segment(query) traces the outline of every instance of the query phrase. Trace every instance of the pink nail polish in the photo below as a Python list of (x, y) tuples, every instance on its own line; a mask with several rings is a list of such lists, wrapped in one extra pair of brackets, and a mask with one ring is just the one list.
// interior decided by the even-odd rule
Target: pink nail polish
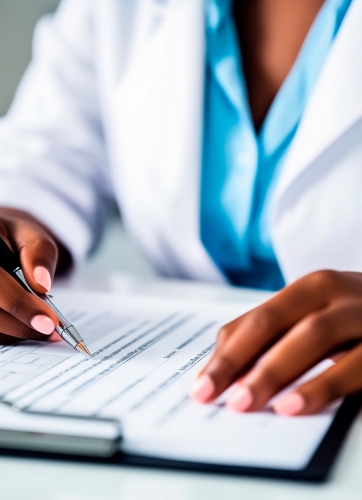
[(43, 334), (48, 335), (52, 334), (54, 330), (55, 326), (52, 320), (48, 317), (44, 315), (38, 315), (33, 317), (30, 321), (30, 323), (33, 329)]
[(304, 409), (305, 405), (305, 401), (303, 397), (298, 393), (291, 393), (282, 397), (275, 402), (274, 407), (274, 411), (280, 415), (289, 416), (297, 415)]
[(252, 404), (254, 399), (253, 395), (250, 390), (247, 386), (239, 386), (232, 395), (227, 402), (227, 406), (232, 410), (238, 412), (243, 412), (247, 410)]
[(33, 272), (33, 276), (36, 282), (38, 283), (44, 288), (48, 291), (50, 290), (52, 283), (50, 274), (46, 268), (42, 266), (37, 266), (34, 270)]
[(190, 392), (190, 397), (196, 401), (200, 403), (205, 403), (212, 395), (215, 389), (215, 385), (210, 376), (205, 374), (200, 376), (195, 383)]

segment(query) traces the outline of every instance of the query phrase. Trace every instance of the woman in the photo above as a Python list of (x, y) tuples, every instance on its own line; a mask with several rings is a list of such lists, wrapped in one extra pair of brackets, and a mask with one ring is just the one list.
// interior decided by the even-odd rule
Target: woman
[[(328, 371), (275, 402), (274, 409), (284, 415), (308, 414), (320, 410), (332, 400), (362, 388), (362, 230), (361, 164), (362, 158), (362, 65), (360, 61), (362, 0), (214, 0), (64, 0), (55, 16), (41, 20), (34, 38), (34, 56), (10, 111), (0, 125), (0, 232), (19, 253), (28, 283), (38, 292), (49, 291), (54, 274), (63, 271), (90, 251), (99, 240), (112, 198), (118, 201), (125, 224), (158, 270), (164, 275), (221, 282), (281, 291), (263, 305), (222, 328), (213, 357), (201, 373), (190, 393), (200, 403), (210, 402), (235, 382), (236, 386), (227, 403), (236, 412), (260, 410), (269, 399), (325, 357), (335, 355), (336, 363)], [(56, 340), (54, 314), (0, 271), (0, 329), (6, 336)]]

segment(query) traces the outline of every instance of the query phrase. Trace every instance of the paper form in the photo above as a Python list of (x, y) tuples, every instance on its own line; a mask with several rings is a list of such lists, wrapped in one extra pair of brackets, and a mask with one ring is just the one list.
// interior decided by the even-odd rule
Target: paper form
[(87, 360), (64, 343), (54, 344), (35, 342), (18, 343), (13, 346), (0, 346), (0, 363), (1, 397), (6, 401), (28, 410), (91, 416), (111, 417), (121, 420), (123, 435), (122, 449), (131, 453), (192, 461), (290, 469), (301, 469), (307, 464), (332, 422), (335, 409), (314, 416), (290, 418), (278, 416), (269, 410), (247, 414), (234, 414), (225, 408), (222, 398), (213, 405), (202, 406), (189, 399), (188, 392), (198, 372), (212, 353), (219, 327), (247, 311), (251, 305), (237, 305), (209, 304), (141, 297), (78, 293), (59, 293), (55, 298), (55, 304), (74, 322), (94, 356), (92, 360)]

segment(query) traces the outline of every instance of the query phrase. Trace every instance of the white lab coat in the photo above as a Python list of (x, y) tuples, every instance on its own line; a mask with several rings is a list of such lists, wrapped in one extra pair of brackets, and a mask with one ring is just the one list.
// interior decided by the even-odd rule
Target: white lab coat
[[(225, 280), (205, 250), (200, 240), (199, 203), (205, 52), (203, 0), (63, 0), (57, 14), (41, 21), (35, 33), (33, 60), (18, 91), (10, 112), (0, 123), (0, 204), (25, 209), (44, 222), (70, 250), (76, 260), (82, 258), (99, 240), (112, 196), (117, 199), (127, 228), (138, 240), (145, 253), (163, 275), (213, 281)], [(316, 269), (362, 270), (362, 0), (353, 0), (324, 66), (297, 133), (274, 196), (271, 218), (271, 234), (276, 254), (287, 283)]]

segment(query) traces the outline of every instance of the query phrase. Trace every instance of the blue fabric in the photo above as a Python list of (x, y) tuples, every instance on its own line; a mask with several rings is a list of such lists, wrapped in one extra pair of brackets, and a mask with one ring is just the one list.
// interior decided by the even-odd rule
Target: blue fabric
[(210, 256), (232, 283), (242, 286), (274, 290), (281, 288), (284, 282), (272, 245), (269, 227), (270, 202), (274, 187), (308, 101), (324, 62), (350, 4), (352, 0), (326, 0), (309, 31), (297, 59), (275, 98), (258, 134), (255, 130), (250, 111), (245, 80), (242, 69), (242, 61), (236, 28), (233, 21), (231, 0), (206, 0), (206, 28), (207, 48), (202, 179), (201, 186), (201, 239)]

